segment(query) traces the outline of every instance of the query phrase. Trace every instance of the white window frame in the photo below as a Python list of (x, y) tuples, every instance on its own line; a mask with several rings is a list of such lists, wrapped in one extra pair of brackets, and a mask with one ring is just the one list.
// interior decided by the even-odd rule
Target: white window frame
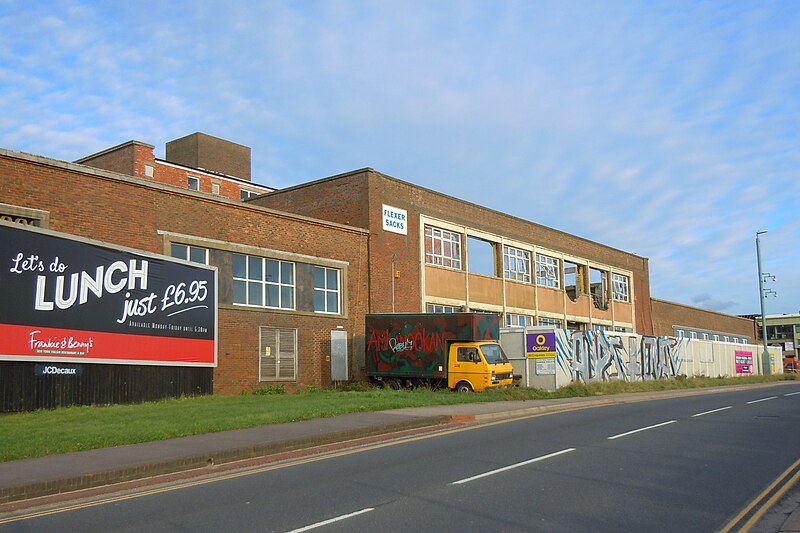
[(548, 317), (539, 317), (537, 322), (539, 326), (553, 326), (557, 328), (562, 328), (563, 323), (561, 319), (552, 318)]
[[(314, 293), (314, 312), (326, 314), (341, 314), (341, 271), (338, 269), (319, 266), (313, 266), (312, 271), (313, 275)], [(329, 272), (335, 273), (335, 288), (328, 287), (329, 279)], [(336, 307), (334, 310), (329, 309), (329, 295), (335, 295)], [(324, 309), (317, 309), (317, 295), (321, 295), (323, 299)], [(317, 272), (322, 271), (322, 280), (323, 282), (321, 287), (317, 287)]]
[[(235, 262), (237, 256), (245, 258), (245, 277), (233, 275), (234, 297), (234, 305), (292, 310), (296, 307), (295, 263), (271, 258), (234, 253), (233, 257)], [(278, 305), (267, 305), (268, 288), (277, 287), (278, 299)], [(267, 267), (270, 262), (277, 263), (278, 271), (278, 280), (269, 280), (267, 274)], [(252, 286), (260, 286), (261, 303), (250, 303), (250, 290)], [(236, 289), (237, 283), (244, 283), (245, 289), (245, 302), (236, 302)], [(250, 275), (252, 260), (261, 262), (261, 273), (260, 277)], [(284, 293), (286, 288), (291, 290), (290, 303), (284, 302)], [(284, 268), (290, 269), (290, 281), (283, 281)]]
[(259, 382), (276, 381), (296, 381), (298, 361), (297, 354), (297, 344), (298, 330), (290, 328), (277, 328), (265, 326), (260, 326), (259, 331)]
[(429, 225), (425, 225), (424, 231), (425, 247), (425, 263), (460, 270), (462, 263), (461, 253), (462, 245), (462, 235), (459, 233), (439, 228)]
[(242, 200), (246, 200), (248, 199), (259, 195), (259, 193), (257, 192), (245, 189), (240, 189), (240, 199)]
[(534, 325), (534, 317), (530, 315), (519, 314), (511, 313), (506, 313), (506, 325), (510, 327), (528, 327)]
[(680, 329), (677, 329), (676, 332), (677, 338), (685, 338), (685, 334), (684, 330)]
[(708, 333), (702, 333), (702, 340), (707, 341), (705, 340), (709, 340), (709, 336)]
[(629, 277), (625, 275), (614, 273), (612, 273), (612, 288), (613, 298), (615, 301), (626, 302), (630, 302), (629, 281)]
[(693, 331), (690, 332), (690, 337), (692, 340), (696, 340), (697, 338), (697, 332)]
[(504, 277), (507, 279), (529, 283), (531, 282), (531, 252), (510, 246), (504, 244), (503, 249), (503, 257)]
[(190, 190), (200, 191), (200, 179), (196, 177), (190, 176), (188, 176), (187, 181), (187, 188)]
[(462, 308), (459, 306), (455, 306), (429, 303), (427, 306), (427, 313), (437, 313), (439, 314), (444, 313), (453, 313), (462, 312)]
[(538, 253), (536, 255), (536, 285), (541, 286), (548, 287), (557, 289), (561, 289), (560, 276), (560, 261), (558, 258)]
[[(173, 257), (201, 264), (209, 265), (209, 249), (190, 245), (178, 243), (171, 243), (170, 250), (170, 255)], [(202, 253), (203, 259), (202, 261), (197, 261), (197, 256)], [(185, 253), (178, 253), (181, 247)]]

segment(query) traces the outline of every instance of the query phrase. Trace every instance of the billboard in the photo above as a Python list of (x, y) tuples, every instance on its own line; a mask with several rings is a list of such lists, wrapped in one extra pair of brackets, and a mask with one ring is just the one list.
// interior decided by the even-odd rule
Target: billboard
[(217, 271), (213, 268), (39, 229), (0, 221), (0, 360), (77, 363), (103, 363), (180, 366), (217, 366)]

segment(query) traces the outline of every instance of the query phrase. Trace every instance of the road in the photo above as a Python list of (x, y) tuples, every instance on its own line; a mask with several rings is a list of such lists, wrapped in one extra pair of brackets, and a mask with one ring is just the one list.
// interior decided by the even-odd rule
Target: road
[(398, 442), (389, 442), (320, 458), (311, 458), (153, 490), (118, 496), (114, 501), (86, 502), (71, 509), (51, 509), (39, 515), (0, 523), (0, 531), (473, 531), (719, 531), (749, 502), (797, 460), (800, 441), (800, 385), (792, 385), (602, 407), (465, 428)]

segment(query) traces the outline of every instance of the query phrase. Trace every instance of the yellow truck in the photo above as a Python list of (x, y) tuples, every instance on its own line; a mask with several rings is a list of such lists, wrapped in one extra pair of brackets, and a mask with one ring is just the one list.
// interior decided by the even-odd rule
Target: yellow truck
[(498, 341), (500, 316), (492, 313), (466, 313), (420, 314), (393, 313), (389, 314), (370, 314), (366, 315), (365, 344), (366, 375), (369, 381), (378, 385), (393, 389), (423, 386), (433, 388), (447, 388), (461, 392), (482, 391), (491, 388), (511, 385), (513, 381), (513, 369)]

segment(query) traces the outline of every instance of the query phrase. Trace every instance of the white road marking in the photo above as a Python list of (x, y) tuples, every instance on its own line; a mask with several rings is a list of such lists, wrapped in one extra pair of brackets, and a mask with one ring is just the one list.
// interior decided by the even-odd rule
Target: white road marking
[(732, 408), (732, 406), (728, 406), (704, 412), (703, 412), (692, 415), (692, 417), (698, 417), (718, 412)]
[(784, 394), (784, 396), (791, 396), (800, 394), (800, 391), (799, 391), (797, 392), (796, 392)]
[(770, 400), (775, 399), (778, 397), (776, 396), (772, 396), (770, 397), (764, 398), (747, 402), (745, 403), (749, 404), (747, 405), (756, 403)]
[(320, 527), (339, 521), (343, 520), (362, 514), (372, 511), (375, 508), (365, 508), (365, 509), (323, 521), (290, 531), (289, 533), (298, 533), (306, 531)]
[(612, 440), (633, 434), (655, 428), (671, 424), (676, 422), (676, 420), (669, 421), (650, 426), (645, 427), (630, 431), (620, 434), (614, 436), (608, 437), (608, 440)]
[(487, 472), (467, 478), (457, 481), (451, 483), (451, 485), (463, 484), (478, 479), (516, 468), (561, 455), (575, 450), (575, 448), (569, 448), (556, 452), (535, 458), (515, 464)]

